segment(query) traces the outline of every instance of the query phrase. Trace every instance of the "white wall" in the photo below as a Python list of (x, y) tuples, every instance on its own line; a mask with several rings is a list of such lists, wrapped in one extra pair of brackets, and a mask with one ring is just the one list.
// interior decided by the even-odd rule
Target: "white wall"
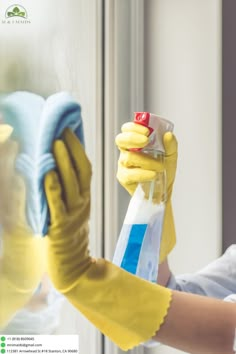
[[(221, 251), (221, 0), (147, 0), (145, 4), (145, 67), (144, 71), (145, 87), (144, 94), (145, 110), (159, 114), (173, 121), (175, 125), (175, 131), (179, 144), (179, 158), (177, 174), (173, 195), (173, 202), (177, 235), (177, 245), (170, 258), (173, 271), (177, 274), (197, 270), (218, 256)], [(174, 353), (177, 351), (161, 347), (149, 353)]]
[(221, 14), (220, 1), (216, 0), (199, 1), (189, 0), (150, 0), (145, 3), (145, 54), (145, 109), (155, 112), (173, 121), (175, 125), (175, 131), (179, 144), (179, 160), (176, 181), (173, 196), (178, 242), (172, 258), (177, 271), (194, 270), (201, 266), (218, 255), (220, 251), (221, 237), (221, 25), (220, 18)]

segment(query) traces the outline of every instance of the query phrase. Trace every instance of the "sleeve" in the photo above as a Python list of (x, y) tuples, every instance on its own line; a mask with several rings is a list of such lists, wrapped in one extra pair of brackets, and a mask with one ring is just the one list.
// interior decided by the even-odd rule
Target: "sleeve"
[(236, 294), (233, 294), (228, 296), (223, 300), (225, 301), (233, 303), (236, 303)]
[(236, 296), (232, 294), (236, 294), (236, 245), (231, 245), (222, 256), (201, 270), (195, 273), (191, 274), (185, 274), (177, 276), (176, 277), (172, 274), (169, 281), (167, 285), (170, 289), (186, 292), (212, 297), (220, 299), (224, 299), (230, 297), (236, 301)]

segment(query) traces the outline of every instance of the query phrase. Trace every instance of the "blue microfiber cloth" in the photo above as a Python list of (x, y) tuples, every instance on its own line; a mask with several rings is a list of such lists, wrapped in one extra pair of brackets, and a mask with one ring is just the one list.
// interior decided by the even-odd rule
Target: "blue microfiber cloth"
[(61, 92), (54, 94), (46, 99), (38, 95), (29, 92), (19, 91), (1, 97), (0, 104), (0, 109), (5, 123), (9, 124), (14, 128), (12, 137), (19, 142), (20, 152), (16, 161), (16, 168), (25, 178), (27, 189), (27, 199), (26, 210), (28, 222), (32, 229), (35, 235), (45, 235), (47, 232), (49, 217), (49, 212), (44, 189), (44, 178), (46, 173), (55, 167), (55, 162), (52, 153), (52, 144), (55, 139), (60, 138), (63, 131), (66, 127), (72, 129), (80, 140), (84, 145), (83, 125), (81, 115), (81, 106), (66, 92)]

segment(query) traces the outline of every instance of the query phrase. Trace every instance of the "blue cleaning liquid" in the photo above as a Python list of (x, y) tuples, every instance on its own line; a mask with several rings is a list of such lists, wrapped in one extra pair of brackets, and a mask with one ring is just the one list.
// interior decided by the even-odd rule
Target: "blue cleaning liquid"
[(124, 224), (122, 228), (120, 237), (129, 235), (129, 241), (128, 243), (120, 266), (124, 269), (133, 274), (136, 274), (136, 271), (139, 259), (141, 248), (147, 227), (147, 224), (131, 224), (133, 225)]
[(143, 224), (136, 223), (132, 224), (124, 223), (121, 230), (117, 244), (113, 260), (113, 263), (121, 267), (127, 271), (133, 274), (152, 282), (157, 282), (159, 257), (163, 218), (164, 214), (164, 207), (159, 207), (159, 210), (150, 218), (148, 223), (141, 223)]
[(152, 282), (157, 282), (159, 258), (163, 219), (165, 207), (164, 203), (156, 204), (149, 200), (145, 199), (142, 187), (139, 184), (133, 196), (130, 201), (123, 225), (117, 242), (113, 259), (113, 263), (131, 273)]

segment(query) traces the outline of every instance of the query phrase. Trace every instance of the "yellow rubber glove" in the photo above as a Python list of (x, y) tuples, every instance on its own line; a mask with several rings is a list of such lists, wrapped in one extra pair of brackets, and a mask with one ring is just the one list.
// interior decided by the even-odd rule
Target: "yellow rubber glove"
[(33, 236), (31, 231), (27, 224), (25, 216), (25, 206), (26, 194), (24, 181), (16, 172), (14, 166), (18, 148), (16, 142), (8, 140), (11, 131), (10, 127), (0, 126), (0, 166), (5, 168), (0, 168), (0, 222), (1, 226), (0, 241), (0, 328), (3, 329), (8, 323), (17, 311), (26, 305), (40, 283), (43, 272), (45, 268), (43, 267), (45, 255), (43, 255), (43, 240)]
[(104, 259), (94, 259), (89, 255), (88, 244), (88, 226), (90, 211), (90, 193), (91, 165), (85, 154), (84, 150), (76, 137), (70, 130), (66, 130), (63, 135), (63, 141), (55, 141), (53, 151), (57, 166), (57, 171), (52, 171), (47, 174), (45, 180), (45, 189), (49, 206), (51, 219), (48, 236), (48, 273), (55, 287), (66, 296), (68, 300), (102, 332), (124, 350), (128, 350), (152, 337), (162, 324), (167, 313), (171, 299), (171, 291), (165, 288), (139, 278), (127, 272)]
[(8, 140), (12, 133), (13, 129), (10, 125), (4, 124), (0, 124), (0, 144), (3, 143), (4, 143)]
[(173, 214), (172, 210), (171, 197), (176, 170), (177, 162), (177, 142), (175, 136), (170, 132), (164, 133), (163, 142), (165, 149), (165, 154), (164, 163), (162, 163), (150, 155), (140, 152), (128, 151), (132, 148), (144, 148), (149, 142), (148, 136), (149, 134), (149, 129), (141, 125), (129, 122), (122, 125), (122, 133), (118, 134), (116, 138), (116, 143), (120, 151), (120, 155), (118, 163), (117, 180), (132, 196), (138, 184), (144, 182), (154, 180), (158, 172), (166, 170), (167, 180), (167, 198), (163, 226), (162, 238), (160, 250), (160, 256), (159, 263), (163, 262), (174, 246), (176, 242), (176, 237)]

